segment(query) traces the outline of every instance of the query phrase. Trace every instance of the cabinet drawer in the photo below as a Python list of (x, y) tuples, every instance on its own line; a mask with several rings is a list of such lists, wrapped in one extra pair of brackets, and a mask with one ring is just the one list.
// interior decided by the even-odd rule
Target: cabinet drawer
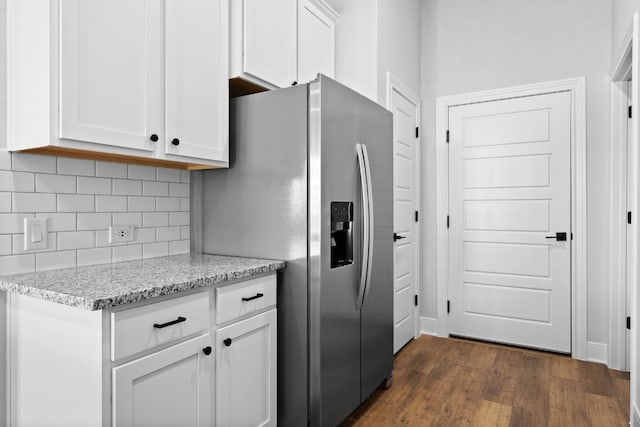
[(276, 305), (276, 274), (254, 279), (215, 289), (217, 293), (216, 303), (217, 323), (221, 324)]
[(111, 314), (111, 359), (114, 361), (160, 345), (170, 343), (200, 331), (208, 330), (210, 326), (210, 302), (209, 293), (198, 293)]

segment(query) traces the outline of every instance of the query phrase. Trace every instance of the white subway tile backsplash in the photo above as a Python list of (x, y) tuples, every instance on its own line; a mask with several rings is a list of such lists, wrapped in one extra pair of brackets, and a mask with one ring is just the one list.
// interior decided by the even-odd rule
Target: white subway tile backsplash
[(71, 250), (69, 251), (62, 251), (42, 253), (38, 253), (35, 255), (36, 259), (36, 271), (43, 271), (55, 269), (75, 267), (76, 265), (76, 250)]
[(145, 212), (150, 212), (156, 210), (156, 201), (155, 197), (128, 197), (128, 211)]
[(60, 174), (70, 175), (91, 176), (95, 176), (95, 161), (89, 160), (71, 158), (57, 157), (57, 173)]
[(136, 228), (134, 232), (134, 241), (137, 243), (150, 243), (156, 241), (156, 227), (150, 227), (148, 228)]
[(76, 230), (76, 213), (37, 213), (35, 218), (41, 218), (45, 217), (48, 218), (48, 231), (51, 232), (68, 231), (72, 231)]
[(93, 230), (108, 229), (109, 225), (111, 225), (111, 213), (77, 213), (77, 230)]
[(156, 176), (157, 181), (177, 182), (177, 183), (181, 182), (181, 170), (176, 169), (164, 168), (157, 168), (157, 178)]
[(143, 227), (156, 227), (160, 226), (160, 227), (169, 225), (169, 213), (165, 212), (144, 212), (143, 215)]
[(152, 180), (156, 180), (156, 168), (146, 166), (136, 165), (128, 165), (128, 179)]
[(169, 196), (174, 197), (189, 197), (190, 193), (190, 188), (189, 184), (184, 184), (170, 183), (169, 186)]
[(190, 216), (189, 212), (170, 212), (169, 215), (169, 225), (174, 226), (190, 225)]
[(0, 214), (0, 234), (9, 234), (24, 233), (24, 218), (33, 218), (35, 214)]
[(34, 192), (34, 174), (32, 173), (9, 171), (0, 171), (0, 191)]
[(116, 262), (134, 260), (142, 259), (142, 245), (126, 245), (124, 246), (119, 246), (111, 248), (112, 250), (112, 262)]
[(77, 265), (80, 266), (109, 263), (111, 262), (112, 249), (107, 247), (103, 248), (81, 249), (77, 251)]
[(19, 171), (49, 173), (56, 173), (56, 157), (23, 153), (14, 153), (12, 157), (12, 170)]
[(156, 211), (180, 211), (181, 205), (181, 198), (157, 197), (156, 200)]
[(57, 233), (53, 233), (49, 232), (47, 238), (47, 247), (38, 249), (24, 250), (24, 233), (12, 235), (12, 253), (15, 254), (29, 253), (44, 252), (49, 252), (57, 250)]
[(0, 275), (7, 275), (27, 273), (35, 271), (35, 254), (26, 254), (20, 255), (4, 256), (0, 257)]
[(37, 192), (50, 193), (76, 193), (76, 177), (72, 176), (51, 174), (44, 174), (38, 173), (36, 176), (36, 185), (35, 187)]
[(143, 244), (143, 258), (150, 258), (154, 257), (167, 256), (169, 252), (168, 251), (168, 242), (161, 242), (157, 243), (151, 243)]
[[(27, 154), (14, 154), (0, 150), (0, 275), (147, 258), (189, 252), (190, 240), (189, 214), (190, 204), (190, 172), (173, 169)], [(48, 218), (48, 248), (32, 251), (24, 251), (24, 217)], [(109, 244), (108, 226), (112, 225), (131, 225), (135, 227), (134, 242)]]
[(8, 234), (4, 235), (0, 235), (0, 256), (5, 255), (11, 255), (12, 253), (12, 236)]
[(114, 225), (130, 225), (136, 227), (142, 227), (142, 213), (138, 212), (129, 212), (125, 213), (112, 213), (113, 218), (112, 223)]
[(57, 212), (94, 212), (94, 202), (95, 196), (91, 195), (66, 195), (62, 194), (57, 196)]
[(12, 197), (11, 193), (7, 192), (0, 192), (0, 212), (11, 212), (12, 204)]
[(190, 241), (188, 240), (181, 240), (179, 241), (173, 241), (169, 242), (169, 255), (171, 255), (186, 254), (190, 252)]
[(12, 212), (22, 212), (26, 213), (33, 212), (47, 212), (56, 210), (56, 194), (34, 193), (12, 193)]
[(113, 195), (126, 195), (137, 196), (142, 195), (142, 181), (137, 180), (123, 179), (113, 179)]
[(95, 208), (96, 212), (127, 212), (127, 196), (106, 196), (96, 195), (95, 198)]
[(111, 179), (105, 178), (83, 177), (77, 177), (77, 194), (111, 194)]
[(95, 247), (95, 231), (76, 231), (74, 232), (62, 232), (58, 233), (58, 250), (78, 249), (85, 248), (91, 248)]
[(147, 181), (143, 181), (143, 196), (168, 196), (168, 183), (166, 182)]
[(179, 226), (175, 227), (157, 227), (156, 230), (157, 235), (156, 240), (158, 242), (167, 241), (180, 240), (180, 231), (181, 231)]
[(121, 163), (117, 163), (96, 161), (96, 176), (100, 177), (117, 178), (127, 178), (128, 173), (127, 170), (127, 164)]

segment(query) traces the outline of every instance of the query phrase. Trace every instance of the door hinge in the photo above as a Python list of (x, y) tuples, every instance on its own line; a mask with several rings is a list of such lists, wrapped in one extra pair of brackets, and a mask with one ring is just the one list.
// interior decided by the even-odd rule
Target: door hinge
[(628, 118), (632, 118), (632, 107), (630, 104), (628, 107)]
[(447, 215), (446, 220), (446, 227), (449, 228), (450, 226), (450, 219), (449, 215)]
[(572, 241), (573, 239), (573, 233), (571, 231), (570, 235)]
[(415, 137), (418, 138), (419, 136), (419, 127), (416, 127), (415, 130)]
[(418, 306), (418, 295), (416, 295), (418, 294), (414, 295), (414, 305), (417, 306)]
[(627, 317), (626, 318), (626, 328), (630, 330), (631, 328), (631, 317), (629, 316)]
[(419, 220), (419, 211), (415, 211), (415, 222), (418, 222)]
[(451, 301), (447, 300), (447, 312), (449, 315), (450, 311), (450, 302)]
[(632, 223), (632, 213), (633, 212), (629, 211), (627, 213), (627, 223), (630, 224)]
[(446, 143), (449, 143), (450, 141), (450, 132), (448, 129), (446, 132)]

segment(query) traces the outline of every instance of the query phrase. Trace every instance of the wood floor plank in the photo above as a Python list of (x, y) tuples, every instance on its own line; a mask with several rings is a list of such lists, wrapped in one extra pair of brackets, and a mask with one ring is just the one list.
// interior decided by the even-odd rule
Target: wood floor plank
[(579, 361), (560, 355), (481, 342), (423, 336), (411, 342), (399, 352), (394, 361), (394, 382), (390, 390), (378, 390), (346, 419), (342, 426), (374, 427), (503, 426), (587, 426), (591, 427), (628, 426), (629, 374), (609, 370), (603, 365)]

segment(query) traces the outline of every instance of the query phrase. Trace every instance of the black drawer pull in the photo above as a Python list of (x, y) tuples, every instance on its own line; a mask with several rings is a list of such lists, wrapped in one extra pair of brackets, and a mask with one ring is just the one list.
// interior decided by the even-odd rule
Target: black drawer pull
[(177, 319), (169, 322), (160, 324), (156, 323), (152, 326), (155, 328), (161, 329), (169, 326), (183, 322), (185, 322), (187, 319), (184, 317), (178, 317)]
[(232, 342), (232, 339), (231, 338), (227, 338), (223, 340), (224, 345), (228, 347), (231, 346)]
[(262, 293), (257, 293), (255, 296), (247, 298), (245, 297), (242, 298), (242, 301), (249, 301), (260, 298), (264, 296)]
[(203, 353), (208, 356), (212, 353), (212, 347), (210, 346), (206, 346), (208, 347), (203, 348)]

